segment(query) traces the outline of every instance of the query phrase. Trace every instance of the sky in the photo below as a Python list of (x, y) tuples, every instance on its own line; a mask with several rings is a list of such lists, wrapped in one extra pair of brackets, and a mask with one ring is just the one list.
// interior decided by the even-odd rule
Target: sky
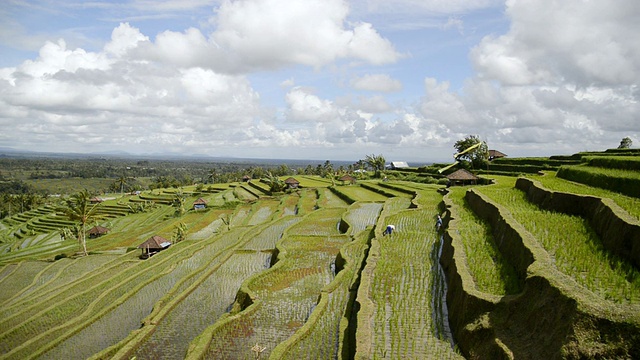
[(0, 6), (0, 148), (50, 152), (200, 155), (266, 159), (359, 160), (370, 154), (383, 155), (388, 161), (435, 162), (452, 160), (455, 141), (476, 134), (492, 148), (514, 157), (559, 155), (616, 148), (623, 137), (630, 137), (637, 148), (640, 140), (640, 1), (634, 0), (194, 0), (64, 0), (3, 0)]

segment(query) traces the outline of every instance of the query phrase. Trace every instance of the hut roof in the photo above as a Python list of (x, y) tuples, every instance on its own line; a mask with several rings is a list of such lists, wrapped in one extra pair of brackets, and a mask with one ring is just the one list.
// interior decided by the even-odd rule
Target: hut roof
[(252, 179), (252, 177), (248, 175), (244, 175), (242, 178), (243, 181), (247, 181)]
[(299, 181), (292, 177), (287, 178), (284, 182), (286, 184), (299, 184)]
[(348, 174), (343, 176), (338, 179), (339, 181), (354, 182), (356, 179)]
[(407, 162), (403, 161), (392, 161), (390, 165), (390, 167), (394, 169), (403, 168), (408, 168), (409, 166)]
[(104, 200), (98, 197), (92, 197), (89, 201), (92, 203), (100, 203), (104, 201)]
[(95, 226), (89, 230), (88, 233), (91, 235), (103, 235), (107, 233), (107, 232), (111, 230), (107, 228), (102, 226)]
[(194, 205), (206, 205), (207, 203), (207, 201), (206, 200), (202, 198), (198, 198), (193, 204)]
[(163, 249), (171, 245), (171, 242), (161, 236), (155, 235), (150, 238), (138, 246), (138, 248), (143, 249)]
[(475, 180), (479, 179), (479, 178), (467, 170), (465, 169), (460, 169), (446, 176), (449, 180)]
[(502, 157), (506, 157), (507, 155), (497, 150), (489, 150), (489, 157), (491, 158)]

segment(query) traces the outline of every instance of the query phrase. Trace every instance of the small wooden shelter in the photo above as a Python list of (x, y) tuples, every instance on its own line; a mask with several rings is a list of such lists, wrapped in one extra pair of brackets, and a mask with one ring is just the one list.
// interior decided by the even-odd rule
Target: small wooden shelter
[(242, 178), (242, 181), (245, 182), (249, 182), (252, 178), (252, 177), (248, 175), (244, 175)]
[(290, 189), (294, 189), (299, 187), (299, 181), (292, 177), (288, 177), (284, 182)]
[(92, 197), (89, 201), (90, 203), (95, 204), (102, 203), (104, 200), (98, 197)]
[(142, 250), (141, 258), (147, 258), (167, 248), (171, 245), (170, 241), (158, 235), (155, 235), (150, 238), (137, 247)]
[(450, 183), (450, 185), (459, 185), (476, 184), (479, 178), (472, 173), (465, 169), (460, 169), (446, 176)]
[(337, 179), (342, 182), (343, 186), (345, 183), (354, 184), (356, 181), (356, 179), (350, 175), (347, 174)]
[(499, 158), (506, 157), (507, 155), (497, 150), (489, 150), (489, 161), (491, 161), (497, 158)]
[(111, 230), (105, 227), (96, 225), (88, 231), (88, 233), (90, 238), (96, 238), (106, 234)]
[(207, 202), (206, 200), (202, 198), (198, 198), (193, 204), (193, 209), (195, 210), (199, 210), (206, 209)]

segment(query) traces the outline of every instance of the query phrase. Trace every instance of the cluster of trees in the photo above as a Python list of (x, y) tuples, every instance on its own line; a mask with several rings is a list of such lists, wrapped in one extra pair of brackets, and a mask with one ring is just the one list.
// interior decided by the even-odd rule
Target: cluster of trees
[(31, 210), (36, 208), (45, 203), (46, 199), (46, 195), (35, 192), (31, 187), (22, 181), (18, 180), (6, 180), (0, 174), (0, 218), (8, 217), (14, 214)]
[(0, 219), (6, 217), (19, 213), (35, 209), (45, 203), (47, 199), (45, 196), (31, 192), (14, 194), (7, 192), (2, 192), (0, 195)]
[(618, 145), (618, 149), (626, 149), (631, 148), (632, 144), (632, 141), (630, 137), (624, 137), (621, 141), (619, 147)]
[(457, 152), (455, 159), (461, 163), (464, 168), (482, 169), (486, 167), (489, 160), (489, 150), (486, 142), (482, 141), (478, 135), (468, 135), (463, 139), (459, 140), (454, 143), (454, 147)]

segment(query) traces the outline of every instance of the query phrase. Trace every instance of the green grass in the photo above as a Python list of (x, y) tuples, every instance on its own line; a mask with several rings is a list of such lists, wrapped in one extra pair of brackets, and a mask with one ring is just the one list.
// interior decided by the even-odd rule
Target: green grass
[(533, 178), (540, 182), (545, 187), (552, 191), (565, 192), (584, 195), (590, 195), (605, 198), (610, 198), (618, 205), (640, 221), (640, 199), (623, 195), (619, 193), (603, 189), (597, 188), (560, 178), (549, 172), (545, 176)]
[(621, 260), (606, 251), (598, 237), (588, 224), (587, 220), (580, 217), (542, 210), (526, 200), (526, 194), (519, 190), (503, 186), (476, 188), (481, 192), (508, 210), (520, 224), (536, 238), (555, 260), (555, 265), (559, 270), (575, 279), (578, 283), (605, 299), (621, 303), (640, 303), (640, 272), (629, 263)]
[(617, 192), (626, 195), (640, 198), (640, 171), (617, 169), (603, 168), (580, 165), (576, 166), (563, 166), (557, 171), (557, 176), (565, 179), (582, 183), (591, 186), (605, 189)]
[(460, 237), (464, 246), (465, 258), (478, 290), (497, 295), (515, 294), (521, 290), (515, 270), (502, 255), (495, 244), (489, 225), (478, 217), (469, 207), (464, 198), (467, 187), (452, 187), (448, 196), (454, 205), (450, 210), (455, 223), (455, 230)]

